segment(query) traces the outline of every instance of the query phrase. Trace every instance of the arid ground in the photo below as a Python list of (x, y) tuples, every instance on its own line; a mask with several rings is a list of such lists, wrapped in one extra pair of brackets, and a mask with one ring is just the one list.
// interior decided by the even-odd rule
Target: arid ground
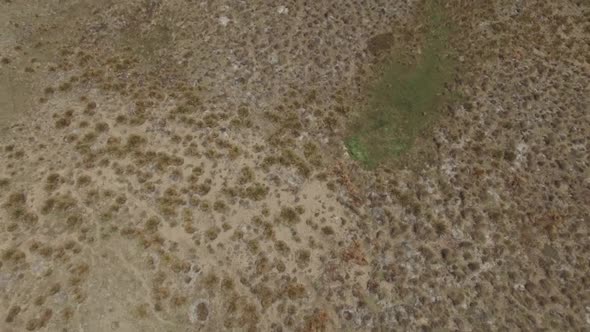
[(0, 332), (38, 331), (590, 331), (590, 2), (585, 0), (251, 0), (0, 0)]

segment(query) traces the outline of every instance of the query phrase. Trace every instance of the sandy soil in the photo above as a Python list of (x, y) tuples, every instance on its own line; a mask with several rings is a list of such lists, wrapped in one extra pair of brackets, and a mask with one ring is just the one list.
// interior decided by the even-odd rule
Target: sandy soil
[(381, 63), (396, 52), (415, 59), (421, 54), (421, 1), (347, 1), (45, 0), (0, 0), (0, 331), (533, 331), (590, 331), (590, 9), (587, 1), (449, 0), (444, 7), (455, 30), (448, 54), (459, 66), (447, 90), (461, 96), (440, 108), (437, 121), (420, 134), (410, 152), (367, 170), (349, 156), (344, 143), (350, 123), (367, 108), (371, 85), (379, 79)]

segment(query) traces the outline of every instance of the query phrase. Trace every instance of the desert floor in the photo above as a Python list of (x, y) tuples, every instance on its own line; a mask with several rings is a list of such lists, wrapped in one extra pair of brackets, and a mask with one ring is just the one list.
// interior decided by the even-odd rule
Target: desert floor
[(251, 0), (0, 0), (0, 331), (590, 331), (590, 1), (581, 0), (374, 0)]

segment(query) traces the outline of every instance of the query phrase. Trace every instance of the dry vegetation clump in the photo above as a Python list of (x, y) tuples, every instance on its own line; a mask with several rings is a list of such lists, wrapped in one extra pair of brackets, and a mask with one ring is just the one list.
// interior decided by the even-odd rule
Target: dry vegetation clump
[(9, 186), (10, 182), (10, 179), (6, 178), (0, 178), (0, 188), (5, 189)]
[(44, 215), (51, 213), (56, 213), (63, 214), (69, 211), (73, 211), (77, 206), (77, 200), (69, 192), (64, 194), (59, 194), (55, 196), (50, 197), (44, 201), (40, 211)]
[(62, 184), (64, 180), (60, 175), (56, 173), (52, 173), (47, 176), (46, 181), (45, 189), (49, 192), (53, 192), (54, 191)]
[(5, 202), (2, 206), (6, 211), (11, 221), (19, 224), (24, 222), (24, 225), (28, 225), (33, 226), (38, 220), (38, 216), (32, 211), (28, 209), (27, 202), (27, 197), (25, 193), (21, 192), (15, 192), (10, 194), (7, 198)]

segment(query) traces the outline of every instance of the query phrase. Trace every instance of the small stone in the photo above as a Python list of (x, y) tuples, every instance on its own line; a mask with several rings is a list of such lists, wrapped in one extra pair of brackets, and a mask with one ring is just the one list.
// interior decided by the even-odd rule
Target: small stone
[(230, 21), (230, 19), (229, 18), (225, 16), (221, 16), (220, 18), (219, 16), (219, 23), (223, 26), (227, 26), (227, 25)]
[(276, 65), (279, 61), (279, 57), (277, 53), (275, 52), (276, 53), (272, 53), (270, 56), (269, 62), (274, 65), (275, 63)]
[(283, 6), (279, 6), (277, 10), (278, 13), (281, 14), (288, 14), (289, 10), (287, 7)]

